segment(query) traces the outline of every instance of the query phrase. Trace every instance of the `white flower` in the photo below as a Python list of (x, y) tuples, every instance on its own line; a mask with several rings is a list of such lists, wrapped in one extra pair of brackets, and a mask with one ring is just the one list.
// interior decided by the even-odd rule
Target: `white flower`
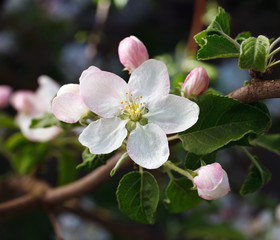
[[(82, 100), (80, 93), (80, 85), (78, 84), (66, 84), (61, 87), (57, 93), (57, 96), (53, 99), (52, 104), (52, 110), (57, 119), (69, 123), (74, 123), (78, 121), (85, 115), (89, 112), (89, 110)], [(83, 72), (80, 78), (80, 82), (89, 74), (96, 71), (102, 71), (94, 66), (90, 66), (87, 70), (83, 71)]]
[(89, 124), (80, 135), (79, 140), (84, 146), (88, 147), (93, 154), (102, 154), (109, 153), (120, 147), (127, 136), (127, 151), (130, 157), (134, 162), (143, 167), (149, 169), (154, 169), (159, 167), (168, 160), (169, 154), (168, 140), (166, 135), (183, 131), (189, 128), (196, 123), (199, 113), (199, 108), (197, 104), (185, 98), (170, 94), (170, 84), (168, 72), (165, 64), (159, 61), (153, 59), (146, 61), (135, 70), (132, 73), (128, 83), (113, 73), (102, 71), (96, 71), (89, 74), (81, 81), (80, 88), (82, 98), (87, 107), (102, 118)]
[(51, 140), (55, 137), (61, 132), (60, 128), (55, 126), (46, 128), (41, 128), (31, 129), (30, 126), (32, 119), (42, 117), (45, 112), (51, 112), (51, 100), (55, 95), (59, 88), (59, 85), (53, 80), (47, 76), (40, 76), (38, 80), (39, 86), (36, 92), (21, 90), (16, 92), (12, 95), (11, 102), (12, 106), (19, 112), (16, 117), (16, 121), (25, 137), (32, 141), (36, 141), (43, 142)]

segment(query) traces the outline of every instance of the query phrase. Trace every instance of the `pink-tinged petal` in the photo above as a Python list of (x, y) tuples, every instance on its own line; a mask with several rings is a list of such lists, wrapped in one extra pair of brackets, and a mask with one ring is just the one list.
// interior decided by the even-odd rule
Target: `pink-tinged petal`
[(7, 106), (9, 102), (12, 92), (12, 88), (10, 86), (4, 85), (0, 85), (0, 108), (3, 108)]
[(143, 96), (143, 101), (146, 102), (146, 105), (149, 109), (149, 104), (159, 101), (163, 99), (168, 96), (170, 89), (170, 82), (168, 72), (166, 65), (162, 61), (151, 59), (146, 61), (136, 69), (132, 73), (128, 83), (130, 91), (135, 97), (139, 96)]
[(79, 138), (80, 143), (85, 146), (89, 148), (90, 152), (93, 154), (104, 154), (109, 153), (117, 149), (121, 146), (123, 141), (127, 135), (127, 131), (125, 127), (127, 121), (122, 120), (117, 117), (113, 118), (103, 118), (98, 120), (91, 123), (86, 127), (82, 133)]
[(43, 75), (42, 77), (41, 75), (38, 79), (39, 86), (35, 93), (38, 98), (38, 100), (36, 103), (38, 111), (38, 112), (42, 113), (47, 112), (51, 112), (51, 102), (52, 100), (56, 95), (59, 89), (59, 86), (54, 80), (47, 76)]
[(127, 70), (132, 71), (136, 69), (139, 66), (145, 61), (149, 59), (149, 57), (148, 52), (145, 46), (138, 38), (134, 36), (130, 36), (122, 40), (119, 45), (118, 50), (119, 58), (121, 63), (124, 65)]
[(75, 93), (79, 94), (80, 92), (80, 88), (79, 84), (66, 84), (61, 87), (60, 88), (57, 93), (57, 96), (60, 96), (61, 94), (68, 93)]
[(52, 110), (55, 116), (60, 120), (64, 122), (70, 123), (74, 123), (78, 121), (85, 114), (90, 110), (87, 107), (84, 103), (80, 95), (80, 94), (69, 92), (71, 93), (65, 93), (58, 96), (53, 99), (52, 104)]
[(45, 142), (49, 141), (54, 138), (59, 134), (61, 133), (61, 129), (60, 128), (55, 126), (47, 128), (40, 128), (32, 129), (29, 127), (31, 123), (32, 119), (31, 116), (27, 115), (23, 113), (17, 114), (16, 121), (19, 126), (22, 133), (26, 138), (32, 141), (39, 142)]
[(212, 200), (223, 197), (224, 196), (230, 191), (230, 188), (227, 173), (224, 171), (219, 163), (215, 163), (204, 166), (202, 166), (198, 171), (198, 176), (196, 176), (193, 180), (194, 184), (197, 186), (198, 194), (201, 198), (203, 198), (207, 200)]
[(198, 171), (198, 176), (195, 177), (194, 180), (193, 179), (195, 186), (196, 184), (199, 189), (210, 191), (214, 189), (222, 182), (223, 176), (223, 170), (220, 164), (218, 163), (215, 163), (204, 166), (202, 166)]
[(80, 85), (80, 89), (82, 98), (87, 107), (98, 115), (107, 118), (111, 118), (119, 115), (121, 107), (121, 101), (125, 100), (126, 93), (128, 90), (128, 86), (126, 82), (121, 78), (115, 74), (103, 71), (97, 71), (89, 74), (84, 78)]
[(152, 123), (143, 126), (138, 123), (136, 129), (131, 132), (127, 142), (127, 150), (128, 154), (133, 161), (137, 164), (147, 169), (155, 169), (159, 167), (165, 163), (168, 159), (169, 155), (169, 150), (168, 141), (166, 135), (161, 128), (156, 125)]
[(157, 125), (167, 134), (169, 134), (183, 131), (191, 127), (197, 122), (199, 113), (199, 108), (197, 104), (193, 102), (186, 98), (170, 94), (167, 98), (155, 104), (150, 104), (149, 112), (146, 116), (149, 120), (151, 122)]
[(86, 78), (88, 74), (90, 74), (94, 72), (101, 71), (100, 69), (94, 66), (90, 66), (89, 68), (83, 71), (79, 79), (80, 84), (82, 82), (84, 78)]
[(10, 102), (13, 107), (19, 112), (24, 112), (24, 113), (32, 115), (37, 112), (38, 106), (37, 108), (38, 100), (38, 99), (34, 92), (27, 90), (19, 90), (12, 94)]
[(203, 67), (197, 67), (190, 72), (186, 78), (182, 87), (182, 91), (183, 91), (186, 97), (197, 96), (203, 94), (208, 87), (209, 83), (209, 77), (206, 71)]

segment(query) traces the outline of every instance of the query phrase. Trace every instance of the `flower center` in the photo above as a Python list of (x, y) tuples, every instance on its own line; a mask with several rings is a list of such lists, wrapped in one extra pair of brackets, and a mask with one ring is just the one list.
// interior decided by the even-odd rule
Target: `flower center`
[(126, 99), (125, 101), (121, 101), (122, 106), (120, 110), (121, 112), (121, 116), (119, 116), (123, 119), (128, 119), (128, 118), (132, 121), (137, 122), (144, 118), (142, 116), (147, 113), (148, 113), (148, 109), (145, 106), (146, 102), (142, 101), (142, 96), (138, 96), (134, 97), (131, 92), (130, 94), (126, 93)]

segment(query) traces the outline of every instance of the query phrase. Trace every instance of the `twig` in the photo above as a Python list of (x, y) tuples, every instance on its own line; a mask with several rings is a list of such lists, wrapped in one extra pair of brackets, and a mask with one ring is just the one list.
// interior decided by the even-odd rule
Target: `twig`
[(228, 94), (227, 96), (235, 99), (241, 102), (246, 103), (250, 103), (255, 102), (259, 100), (274, 98), (280, 98), (280, 80), (267, 80), (263, 81), (256, 81), (252, 82), (247, 85), (240, 88)]
[(198, 48), (198, 46), (193, 38), (194, 36), (202, 30), (203, 26), (203, 17), (205, 10), (206, 4), (206, 0), (195, 0), (194, 11), (192, 20), (192, 24), (187, 44), (187, 53), (190, 54), (194, 54)]
[(55, 233), (58, 239), (59, 240), (64, 240), (64, 238), (61, 230), (56, 218), (56, 216), (52, 211), (48, 211), (48, 215), (51, 223), (52, 223)]

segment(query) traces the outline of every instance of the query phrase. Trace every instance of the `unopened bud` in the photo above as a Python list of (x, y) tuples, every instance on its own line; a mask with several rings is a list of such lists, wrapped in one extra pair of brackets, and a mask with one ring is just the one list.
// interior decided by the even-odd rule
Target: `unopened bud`
[(139, 66), (145, 61), (149, 59), (148, 51), (147, 50), (145, 46), (138, 38), (134, 36), (130, 36), (122, 40), (119, 45), (118, 50), (119, 57), (120, 61), (128, 71), (132, 72), (134, 70)]
[(212, 200), (220, 198), (226, 195), (230, 190), (230, 188), (227, 173), (224, 171), (219, 163), (214, 163), (212, 164), (206, 165), (201, 167), (197, 170), (198, 174), (193, 180), (193, 183), (197, 186), (198, 194), (201, 198), (208, 200)]
[(187, 98), (191, 98), (193, 96), (198, 96), (204, 93), (207, 88), (208, 88), (209, 82), (209, 77), (206, 71), (203, 67), (197, 67), (191, 71), (186, 78), (182, 87), (182, 91)]
[(12, 92), (12, 88), (6, 85), (0, 85), (0, 108), (3, 108), (7, 106), (9, 102), (10, 97)]

